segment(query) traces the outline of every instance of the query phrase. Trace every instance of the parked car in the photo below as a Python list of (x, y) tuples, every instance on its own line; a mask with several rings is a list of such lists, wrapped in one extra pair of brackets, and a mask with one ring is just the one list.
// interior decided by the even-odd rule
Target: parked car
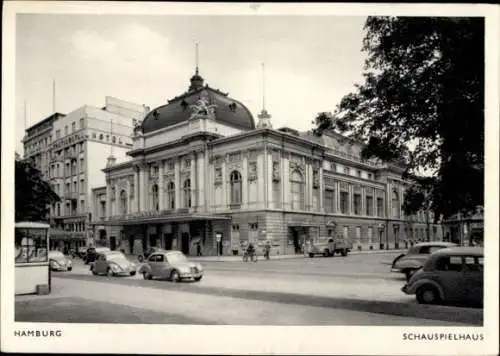
[(121, 252), (117, 251), (103, 251), (97, 254), (97, 259), (90, 263), (90, 270), (94, 275), (105, 274), (109, 276), (134, 276), (136, 273), (136, 265), (127, 259), (125, 255)]
[(441, 302), (447, 302), (462, 303), (478, 305), (483, 305), (483, 292), (484, 284), (483, 261), (484, 254), (482, 247), (452, 247), (439, 250), (431, 254), (422, 268), (415, 272), (408, 282), (401, 290), (405, 293), (411, 295), (415, 294), (418, 302), (424, 304), (431, 304)]
[(84, 260), (86, 265), (87, 264), (88, 264), (95, 261), (100, 253), (111, 251), (110, 248), (106, 247), (89, 247), (86, 252)]
[(151, 248), (145, 251), (143, 255), (138, 255), (138, 257), (137, 258), (139, 262), (142, 262), (147, 259), (153, 253), (158, 252), (165, 251), (167, 250), (157, 247), (151, 247)]
[(49, 251), (48, 253), (48, 257), (50, 265), (50, 269), (53, 271), (71, 271), (72, 269), (72, 263), (71, 259), (66, 256), (60, 251)]
[(85, 246), (79, 246), (76, 251), (77, 256), (82, 259), (85, 259), (85, 256), (88, 248)]
[(317, 255), (322, 255), (326, 257), (330, 257), (335, 255), (335, 253), (341, 254), (343, 256), (347, 256), (350, 251), (352, 247), (347, 240), (342, 237), (331, 238), (331, 236), (327, 242), (319, 243), (315, 243), (311, 242), (307, 248), (307, 253), (311, 258)]
[(415, 271), (422, 267), (425, 262), (431, 253), (440, 249), (459, 246), (457, 244), (448, 242), (436, 241), (432, 242), (426, 242), (418, 243), (411, 247), (409, 249), (406, 253), (401, 254), (394, 259), (391, 268), (391, 272), (403, 273), (408, 280)]
[(178, 282), (182, 280), (191, 280), (198, 281), (202, 279), (203, 275), (203, 268), (201, 264), (189, 261), (185, 255), (179, 251), (160, 251), (152, 253), (147, 260), (140, 268), (138, 272), (143, 275), (143, 278), (149, 280), (155, 277), (167, 278), (174, 282)]

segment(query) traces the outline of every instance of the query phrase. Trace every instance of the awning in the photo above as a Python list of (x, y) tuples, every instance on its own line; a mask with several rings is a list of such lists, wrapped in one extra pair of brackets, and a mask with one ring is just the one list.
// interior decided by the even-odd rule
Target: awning
[(102, 225), (112, 226), (123, 225), (152, 224), (166, 223), (175, 222), (201, 221), (203, 220), (231, 220), (231, 218), (227, 216), (220, 216), (208, 214), (171, 214), (173, 215), (161, 216), (142, 216), (126, 218), (118, 218), (106, 221), (100, 221), (99, 224)]

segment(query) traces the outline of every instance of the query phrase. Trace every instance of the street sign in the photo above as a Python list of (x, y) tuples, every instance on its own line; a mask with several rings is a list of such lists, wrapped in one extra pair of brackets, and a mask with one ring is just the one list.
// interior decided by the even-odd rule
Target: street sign
[(215, 235), (216, 239), (216, 243), (217, 241), (218, 243), (221, 242), (222, 238), (222, 233), (220, 232), (216, 232)]

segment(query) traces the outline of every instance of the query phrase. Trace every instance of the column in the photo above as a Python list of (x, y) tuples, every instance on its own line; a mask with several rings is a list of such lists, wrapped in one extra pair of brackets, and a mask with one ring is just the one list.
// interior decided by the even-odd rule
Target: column
[(134, 169), (134, 212), (138, 212), (140, 211), (139, 194), (139, 185), (140, 185), (138, 168), (137, 165)]
[(353, 215), (354, 213), (354, 209), (353, 194), (353, 190), (354, 188), (352, 184), (349, 184), (348, 189), (348, 196), (349, 206), (348, 213), (349, 215)]
[(324, 167), (320, 166), (318, 175), (319, 183), (319, 200), (318, 204), (319, 210), (320, 212), (324, 213), (324, 185), (323, 172), (323, 168)]
[(275, 207), (275, 205), (271, 205), (271, 203), (273, 199), (273, 193), (272, 195), (273, 188), (272, 173), (273, 169), (272, 164), (273, 166), (273, 161), (272, 152), (269, 150), (266, 156), (266, 163), (267, 171), (266, 178), (267, 194), (266, 198), (267, 202), (266, 204), (266, 208), (269, 208), (270, 206)]
[(335, 212), (338, 213), (340, 212), (340, 182), (336, 180), (334, 184), (335, 188), (335, 192), (334, 196), (335, 202)]
[(366, 189), (363, 185), (361, 188), (361, 215), (366, 215)]
[(242, 208), (246, 210), (249, 206), (249, 192), (248, 171), (248, 159), (249, 151), (245, 151), (247, 152), (243, 152), (242, 173)]
[(205, 188), (209, 183), (210, 181), (208, 173), (210, 171), (205, 171), (206, 167), (205, 162), (205, 156), (204, 152), (200, 152), (197, 158), (197, 173), (198, 177), (197, 182), (197, 203), (200, 208), (200, 211), (205, 211), (206, 203), (205, 192)]
[(158, 189), (159, 211), (165, 210), (164, 209), (164, 161), (160, 159), (159, 166)]
[(147, 195), (146, 188), (145, 170), (145, 166), (141, 165), (139, 171), (139, 211), (143, 212), (144, 211), (146, 210), (146, 199)]
[[(228, 204), (227, 196), (228, 186), (227, 182), (229, 177), (227, 177), (227, 171), (226, 173), (227, 167), (227, 159), (228, 159), (227, 155), (225, 155), (222, 162), (222, 189), (221, 187), (222, 193), (222, 205), (223, 209), (226, 209)], [(214, 201), (214, 205), (216, 201), (216, 199), (215, 198)]]
[(106, 187), (106, 217), (108, 220), (111, 216), (111, 184), (108, 180)]
[(373, 189), (372, 192), (372, 211), (374, 216), (378, 216), (376, 209), (377, 205), (377, 189)]
[(264, 200), (264, 208), (268, 208), (268, 202), (270, 194), (269, 193), (269, 186), (270, 188), (268, 173), (270, 171), (268, 163), (269, 163), (267, 144), (264, 144), (263, 155), (263, 180), (262, 180), (264, 197), (263, 202)]
[(175, 163), (174, 170), (175, 174), (174, 178), (175, 188), (175, 209), (177, 209), (183, 205), (181, 205), (180, 196), (181, 198), (180, 189), (181, 189), (180, 182), (180, 162), (178, 157), (176, 157), (175, 159), (174, 157)]
[(290, 168), (289, 159), (284, 151), (282, 152), (281, 167), (281, 178), (283, 182), (282, 186), (283, 188), (282, 194), (283, 200), (283, 209), (290, 209), (290, 198), (291, 194), (290, 185), (290, 177), (289, 179)]
[(197, 206), (197, 202), (196, 197), (197, 196), (196, 191), (196, 152), (193, 152), (191, 155), (190, 171), (191, 193), (190, 191), (191, 197), (191, 204), (192, 208)]
[[(133, 206), (132, 202), (130, 198), (131, 194), (131, 184), (129, 178), (127, 181), (127, 213), (131, 213), (133, 210)], [(135, 190), (135, 185), (134, 188)]]
[(265, 191), (266, 187), (265, 182), (265, 172), (266, 170), (264, 166), (265, 164), (265, 149), (258, 153), (257, 160), (257, 196), (258, 194), (257, 203), (258, 208), (265, 208), (265, 200), (267, 195)]
[(122, 213), (119, 210), (119, 194), (120, 194), (119, 190), (117, 186), (115, 186), (115, 191), (114, 204), (114, 210), (113, 208), (114, 214), (112, 215), (118, 215)]

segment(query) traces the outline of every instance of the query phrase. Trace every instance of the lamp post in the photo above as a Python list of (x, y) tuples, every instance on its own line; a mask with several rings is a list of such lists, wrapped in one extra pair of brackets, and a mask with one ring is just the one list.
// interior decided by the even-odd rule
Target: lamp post
[(399, 224), (394, 224), (393, 227), (394, 233), (395, 245), (395, 249), (399, 249), (399, 238), (398, 233), (400, 228)]
[(384, 230), (384, 225), (381, 223), (378, 224), (379, 238), (379, 249), (382, 250), (384, 249), (384, 244), (382, 239), (382, 235)]

